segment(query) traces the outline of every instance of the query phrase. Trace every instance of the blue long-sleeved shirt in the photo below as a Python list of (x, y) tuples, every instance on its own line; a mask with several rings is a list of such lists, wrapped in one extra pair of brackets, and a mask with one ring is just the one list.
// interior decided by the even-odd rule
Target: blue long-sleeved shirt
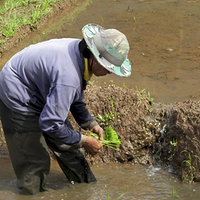
[(6, 63), (0, 74), (0, 98), (9, 109), (22, 114), (36, 115), (40, 115), (39, 122), (39, 126), (41, 130), (48, 134), (53, 138), (61, 142), (72, 145), (78, 143), (81, 138), (81, 133), (70, 129), (64, 123), (68, 115), (69, 111), (71, 111), (78, 124), (83, 127), (86, 122), (94, 120), (86, 108), (85, 104), (83, 101), (84, 94), (83, 93), (85, 82), (83, 79), (84, 65), (84, 59), (78, 48), (80, 40), (78, 39), (62, 38), (64, 39), (54, 39), (29, 46), (16, 54)]

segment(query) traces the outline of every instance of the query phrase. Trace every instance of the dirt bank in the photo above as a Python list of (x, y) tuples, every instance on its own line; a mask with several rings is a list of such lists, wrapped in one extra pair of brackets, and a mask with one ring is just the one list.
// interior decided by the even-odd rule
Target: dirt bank
[[(171, 165), (179, 177), (185, 182), (199, 181), (200, 172), (198, 168), (200, 164), (199, 160), (200, 152), (199, 146), (200, 122), (200, 102), (190, 101), (180, 102), (174, 105), (154, 104), (149, 101), (148, 97), (144, 91), (137, 91), (130, 89), (118, 87), (114, 85), (110, 85), (102, 87), (89, 84), (85, 94), (85, 100), (91, 113), (98, 119), (98, 114), (105, 118), (106, 114), (113, 117), (105, 122), (99, 121), (104, 129), (108, 124), (112, 126), (118, 134), (122, 142), (121, 146), (118, 151), (117, 151), (103, 147), (102, 151), (99, 155), (92, 157), (86, 154), (89, 163), (110, 162), (130, 163), (139, 164), (154, 164), (158, 163), (164, 166), (167, 165)], [(0, 156), (4, 158), (9, 158), (2, 130), (1, 128), (0, 152)], [(86, 133), (76, 124), (71, 116), (70, 117), (75, 129)]]
[[(99, 87), (90, 85), (87, 90), (85, 99), (91, 112), (98, 118), (98, 114), (105, 116), (105, 113), (115, 112), (119, 114), (108, 122), (117, 132), (121, 139), (122, 144), (118, 152), (116, 151), (104, 148), (101, 154), (94, 158), (90, 158), (91, 161), (100, 162), (118, 162), (125, 163), (130, 162), (136, 164), (153, 164), (158, 163), (164, 166), (171, 165), (179, 177), (185, 182), (200, 181), (200, 176), (199, 168), (200, 164), (199, 160), (200, 152), (199, 144), (200, 124), (200, 102), (190, 100), (183, 102), (179, 102), (173, 105), (158, 104), (154, 104), (153, 105), (145, 91), (136, 91), (129, 89), (117, 87), (113, 85), (100, 88)], [(113, 100), (113, 106), (111, 103), (111, 97)]]
[[(199, 160), (200, 153), (199, 150), (199, 130), (200, 102), (188, 100), (189, 101), (179, 102), (173, 105), (157, 104), (153, 104), (150, 100), (149, 96), (144, 91), (138, 91), (131, 89), (119, 87), (112, 85), (105, 85), (101, 87), (94, 85), (88, 85), (85, 95), (85, 100), (91, 113), (98, 119), (98, 114), (102, 115), (104, 118), (106, 113), (111, 116), (111, 119), (105, 122), (99, 121), (104, 128), (109, 124), (116, 130), (122, 142), (118, 152), (105, 147), (102, 149), (102, 153), (94, 157), (86, 155), (87, 159), (92, 163), (105, 162), (113, 162), (141, 164), (150, 164), (159, 163), (163, 165), (171, 165), (177, 174), (183, 181), (187, 182), (200, 181)], [(18, 43), (24, 37), (32, 31), (29, 27), (23, 27), (12, 39), (8, 41), (6, 48), (7, 50)], [(51, 16), (52, 18), (56, 13), (63, 12), (67, 12), (75, 6), (70, 4), (71, 1), (66, 0), (58, 4)], [(9, 158), (8, 152), (1, 127), (0, 140), (0, 154), (1, 158)], [(46, 16), (37, 27), (38, 29), (43, 26), (48, 22), (50, 16)], [(74, 128), (85, 133), (84, 131), (80, 129), (74, 121), (73, 122)]]

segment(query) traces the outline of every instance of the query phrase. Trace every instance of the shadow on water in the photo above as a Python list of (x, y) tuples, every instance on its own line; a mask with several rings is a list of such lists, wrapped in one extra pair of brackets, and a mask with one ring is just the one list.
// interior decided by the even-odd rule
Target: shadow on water
[[(120, 78), (114, 75), (93, 79), (97, 84), (101, 85), (112, 80), (119, 86), (125, 85), (131, 88), (137, 87), (149, 91), (156, 102), (170, 103), (186, 100), (189, 98), (200, 99), (199, 77), (200, 75), (200, 45), (199, 41), (200, 23), (199, 25), (200, 14), (199, 9), (200, 5), (200, 1), (156, 0), (139, 0), (135, 1), (131, 0), (94, 0), (92, 4), (90, 5), (74, 19), (73, 23), (69, 23), (71, 20), (64, 13), (53, 19), (46, 28), (33, 33), (17, 46), (11, 49), (1, 60), (1, 67), (15, 53), (26, 46), (30, 44), (53, 38), (71, 37), (82, 38), (81, 29), (86, 23), (97, 23), (107, 28), (112, 27), (118, 29), (127, 35), (130, 45), (130, 51), (129, 58), (133, 64), (132, 74), (128, 79)], [(4, 160), (0, 162), (1, 167), (0, 174), (0, 199), (18, 199), (22, 200), (29, 199), (70, 199), (77, 200), (81, 199), (94, 200), (106, 200), (110, 195), (110, 199), (116, 199), (121, 195), (121, 199), (162, 199), (168, 199), (179, 198), (183, 200), (194, 199), (199, 199), (200, 193), (199, 184), (189, 185), (183, 184), (172, 174), (170, 169), (163, 170), (159, 167), (148, 166), (150, 167), (127, 164), (128, 165), (114, 164), (93, 166), (93, 170), (99, 181), (95, 184), (83, 184), (67, 185), (64, 176), (55, 162), (53, 160), (51, 171), (47, 185), (49, 191), (37, 195), (32, 197), (27, 197), (19, 195), (15, 185), (15, 176), (9, 160)]]

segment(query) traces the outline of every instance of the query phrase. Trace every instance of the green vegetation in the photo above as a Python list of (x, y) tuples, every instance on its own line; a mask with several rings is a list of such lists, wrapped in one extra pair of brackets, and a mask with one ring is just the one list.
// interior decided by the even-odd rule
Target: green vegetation
[(154, 101), (154, 98), (151, 97), (150, 92), (147, 92), (146, 89), (142, 89), (142, 91), (139, 87), (139, 90), (136, 85), (136, 87), (137, 95), (139, 100), (143, 100), (144, 98), (144, 94), (147, 101), (148, 99), (149, 104), (152, 105), (153, 105)]
[[(108, 126), (105, 130), (103, 134), (104, 138), (104, 139), (105, 140), (101, 141), (103, 145), (113, 149), (116, 150), (120, 147), (121, 141), (118, 137), (117, 133), (115, 132), (111, 126)], [(99, 139), (98, 135), (95, 133), (93, 133), (91, 132), (86, 135), (94, 137), (98, 139)]]
[(170, 145), (171, 144), (173, 148), (173, 152), (172, 157), (170, 160), (172, 161), (176, 153), (176, 148), (178, 144), (178, 142), (176, 138), (173, 138), (173, 141), (170, 141)]
[[(124, 196), (124, 194), (121, 195), (114, 200), (119, 200), (120, 198)], [(108, 195), (109, 196), (105, 199), (107, 200), (111, 200), (110, 196)]]
[(183, 182), (190, 183), (192, 183), (194, 178), (194, 175), (197, 170), (195, 167), (195, 166), (192, 165), (192, 157), (196, 158), (200, 158), (196, 155), (191, 155), (190, 152), (186, 151), (188, 150), (184, 150), (180, 153), (184, 153), (184, 152), (188, 154), (189, 159), (187, 160), (183, 160), (182, 163), (185, 163), (189, 165), (189, 169), (185, 177), (183, 177)]
[[(55, 9), (57, 3), (66, 1), (68, 0), (5, 0), (3, 4), (1, 5), (0, 10), (0, 53), (4, 53), (7, 49), (6, 44), (11, 37), (16, 37), (14, 41), (17, 42), (29, 34), (28, 30), (37, 31), (40, 23), (40, 22), (46, 18), (49, 18), (53, 13), (53, 9)], [(73, 21), (79, 13), (85, 9), (93, 0), (87, 0), (83, 1), (77, 0), (69, 0), (69, 6), (78, 5), (73, 7), (67, 14), (64, 21), (69, 23)]]
[(104, 118), (102, 115), (98, 114), (98, 118), (97, 121), (99, 121), (101, 125), (108, 125), (108, 121), (110, 121), (114, 119), (116, 117), (118, 118), (117, 121), (120, 121), (120, 113), (115, 110), (113, 98), (110, 96), (110, 100), (112, 108), (113, 109), (108, 112), (110, 113), (105, 113), (105, 114)]
[(180, 196), (178, 194), (177, 190), (174, 188), (173, 187), (172, 196), (174, 198), (180, 198)]
[(0, 44), (3, 44), (6, 40), (10, 38), (14, 35), (16, 31), (18, 31), (20, 27), (29, 25), (32, 29), (35, 29), (36, 24), (41, 18), (49, 13), (52, 9), (56, 2), (57, 2), (62, 0), (5, 0), (4, 4), (3, 5), (0, 9), (0, 22), (1, 20), (0, 33), (1, 37), (0, 40)]
[(171, 140), (170, 143), (170, 144), (175, 147), (176, 147), (178, 143), (176, 139), (174, 137), (172, 142)]

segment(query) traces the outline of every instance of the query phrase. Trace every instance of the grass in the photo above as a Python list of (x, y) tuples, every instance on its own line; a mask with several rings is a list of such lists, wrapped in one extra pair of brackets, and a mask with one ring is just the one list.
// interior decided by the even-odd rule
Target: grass
[(139, 90), (137, 86), (136, 87), (137, 95), (139, 100), (143, 100), (144, 98), (143, 94), (146, 94), (146, 98), (145, 96), (146, 100), (148, 100), (149, 104), (152, 105), (153, 105), (154, 101), (154, 98), (151, 97), (150, 92), (147, 92), (146, 89), (142, 89), (142, 91), (139, 87)]
[(177, 190), (174, 188), (173, 187), (172, 196), (174, 198), (180, 198), (180, 196), (178, 194)]
[(173, 138), (173, 141), (170, 141), (170, 146), (171, 144), (173, 148), (172, 157), (171, 156), (170, 161), (173, 161), (174, 157), (176, 153), (176, 148), (178, 144), (178, 142), (176, 138)]
[(52, 9), (56, 2), (60, 1), (62, 0), (5, 0), (4, 4), (3, 5), (0, 9), (0, 37), (1, 35), (0, 44), (1, 44), (5, 42), (14, 35), (17, 30), (19, 30), (20, 27), (28, 25), (33, 28), (35, 28), (35, 26), (43, 16), (47, 15)]
[[(0, 7), (0, 45), (4, 50), (4, 45), (10, 38), (14, 36), (16, 32), (20, 31), (20, 28), (29, 26), (31, 30), (37, 30), (37, 25), (40, 20), (45, 16), (49, 15), (53, 9), (57, 2), (60, 2), (65, 0), (5, 0), (4, 4)], [(73, 16), (69, 16), (73, 18), (75, 17), (74, 15), (81, 11), (80, 10), (80, 9), (84, 9), (83, 6), (77, 6), (76, 13), (72, 12)], [(83, 3), (86, 7), (91, 1), (92, 0), (88, 0)]]
[(108, 125), (108, 122), (112, 120), (116, 117), (117, 117), (117, 121), (120, 121), (120, 113), (118, 112), (116, 112), (114, 105), (114, 101), (111, 95), (110, 97), (110, 101), (112, 109), (112, 110), (109, 111), (109, 113), (104, 113), (105, 117), (101, 116), (103, 115), (98, 114), (98, 118), (97, 121), (99, 121), (101, 125)]
[[(120, 198), (124, 196), (124, 194), (121, 195), (114, 200), (119, 200)], [(109, 194), (108, 197), (107, 196), (106, 200), (111, 200), (111, 198)]]
[(189, 159), (187, 160), (183, 160), (182, 163), (185, 163), (189, 165), (189, 169), (185, 177), (181, 177), (183, 178), (183, 182), (190, 183), (192, 183), (194, 178), (194, 175), (197, 170), (195, 166), (192, 165), (192, 157), (200, 159), (199, 158), (197, 155), (191, 155), (190, 152), (186, 151), (188, 150), (183, 150), (181, 153), (181, 154), (185, 152), (186, 153), (188, 154)]
[[(0, 47), (2, 52), (5, 52), (6, 50), (5, 46), (6, 42), (16, 34), (16, 32), (20, 32), (21, 28), (26, 27), (30, 28), (32, 30), (37, 30), (37, 26), (40, 21), (46, 16), (50, 16), (51, 12), (55, 6), (57, 2), (61, 2), (66, 0), (5, 0), (4, 4), (0, 7)], [(73, 21), (76, 16), (89, 5), (92, 1), (93, 0), (88, 0), (82, 1), (78, 0), (72, 1), (74, 0), (69, 0), (70, 5), (78, 5), (75, 9), (71, 10), (71, 12), (67, 14), (67, 17), (66, 22)], [(22, 36), (18, 36), (20, 40), (20, 38)]]

